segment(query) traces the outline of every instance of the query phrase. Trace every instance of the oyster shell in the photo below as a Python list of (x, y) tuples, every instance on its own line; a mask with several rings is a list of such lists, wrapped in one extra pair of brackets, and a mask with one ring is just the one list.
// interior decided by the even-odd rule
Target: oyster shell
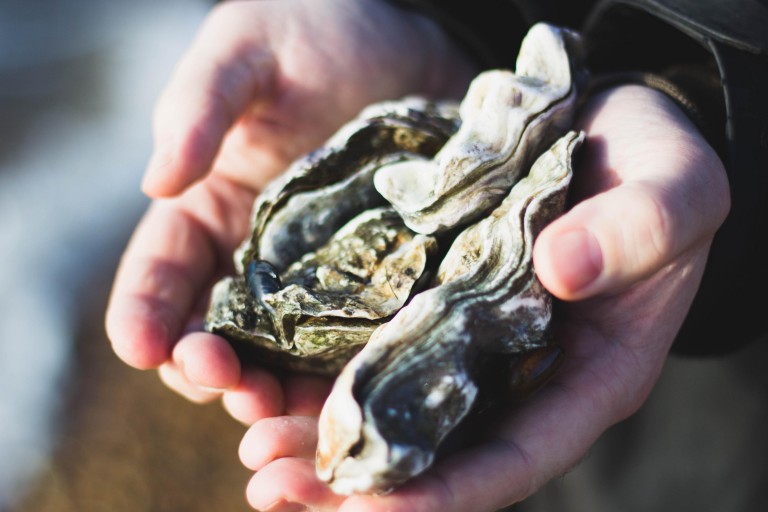
[(387, 204), (373, 187), (373, 175), (383, 164), (417, 158), (432, 158), (459, 126), (458, 110), (454, 102), (433, 102), (420, 98), (412, 97), (396, 102), (384, 102), (372, 105), (363, 110), (358, 118), (344, 126), (321, 148), (294, 163), (285, 173), (260, 194), (255, 203), (252, 236), (243, 243), (238, 259), (240, 273), (254, 259), (267, 260), (281, 270), (308, 252), (315, 250), (344, 224), (363, 210)]
[[(346, 125), (322, 148), (298, 161), (255, 200), (252, 236), (244, 242), (235, 257), (238, 275), (225, 278), (214, 286), (205, 328), (230, 340), (244, 359), (270, 363), (281, 367), (324, 374), (336, 374), (384, 320), (394, 315), (410, 296), (427, 266), (427, 258), (437, 250), (433, 237), (413, 234), (373, 187), (373, 174), (382, 164), (409, 158), (431, 158), (458, 127), (457, 108), (453, 102), (432, 102), (416, 97), (397, 102), (387, 102), (367, 107), (357, 119)], [(251, 265), (265, 261), (280, 275), (263, 286), (266, 274)]]
[(235, 254), (237, 273), (214, 286), (206, 327), (228, 338), (244, 357), (291, 369), (333, 374), (341, 373), (321, 414), (317, 472), (338, 493), (383, 492), (428, 468), (443, 440), (475, 406), (495, 360), (521, 360), (547, 346), (552, 299), (537, 280), (531, 261), (532, 243), (542, 227), (561, 212), (571, 172), (571, 157), (584, 135), (568, 131), (585, 73), (580, 66), (577, 33), (542, 24), (533, 27), (522, 43), (516, 74), (499, 69), (478, 75), (461, 104), (459, 121), (457, 105), (413, 98), (371, 106), (317, 151), (298, 161), (255, 201), (252, 234)]
[(399, 310), (408, 298), (427, 266), (427, 259), (437, 250), (434, 237), (414, 233), (405, 227), (398, 215), (389, 206), (365, 211), (340, 229), (329, 241), (315, 252), (306, 255), (283, 272), (277, 288), (263, 294), (250, 285), (249, 279), (260, 280), (262, 276), (250, 274), (225, 278), (214, 287), (207, 323), (208, 329), (240, 344), (253, 358), (293, 369), (326, 374), (337, 374), (343, 365), (368, 339), (376, 327)]
[(397, 210), (411, 229), (426, 234), (442, 232), (477, 219), (499, 204), (510, 188), (537, 157), (572, 125), (578, 89), (585, 78), (580, 65), (578, 36), (570, 31), (539, 23), (531, 29), (522, 42), (515, 73), (505, 70), (495, 70), (481, 74), (472, 83), (460, 107), (461, 127), (432, 160), (411, 160), (386, 166), (378, 171), (375, 178), (375, 187)]
[(523, 352), (547, 344), (552, 298), (537, 280), (532, 264), (532, 244), (539, 231), (562, 211), (571, 174), (571, 155), (584, 136), (571, 131), (536, 161), (527, 177), (521, 180), (497, 209), (457, 237), (440, 266), (435, 286), (419, 294), (390, 321), (377, 329), (361, 352), (350, 361), (340, 375), (321, 413), (317, 462), (318, 474), (336, 493), (384, 492), (429, 467), (441, 441), (470, 411), (478, 394), (478, 381), (488, 354)]

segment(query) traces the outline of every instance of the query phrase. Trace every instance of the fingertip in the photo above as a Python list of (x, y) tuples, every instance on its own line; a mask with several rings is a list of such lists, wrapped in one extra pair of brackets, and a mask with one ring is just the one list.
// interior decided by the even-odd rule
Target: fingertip
[(172, 343), (171, 329), (167, 320), (163, 315), (161, 308), (148, 308), (142, 301), (123, 301), (122, 304), (112, 304), (108, 311), (106, 321), (106, 330), (115, 354), (127, 364), (135, 368), (144, 370), (157, 368), (170, 359)]
[(573, 300), (585, 297), (589, 294), (603, 271), (603, 256), (599, 240), (585, 227), (569, 227), (562, 229), (553, 226), (541, 233), (534, 246), (533, 255), (534, 268), (541, 283), (555, 296), (564, 300)]
[(157, 157), (153, 155), (142, 179), (141, 188), (142, 192), (151, 199), (159, 199), (175, 197), (183, 190), (184, 184), (180, 183), (178, 179), (170, 175), (171, 173), (166, 170), (170, 164), (170, 160), (163, 164), (155, 164), (151, 162)]
[(160, 379), (167, 387), (194, 403), (203, 404), (211, 402), (220, 396), (221, 392), (207, 390), (193, 384), (188, 380), (181, 369), (174, 362), (169, 362), (161, 365), (158, 371)]
[(271, 461), (277, 458), (277, 451), (274, 443), (266, 441), (270, 437), (272, 432), (271, 425), (268, 423), (271, 418), (266, 418), (257, 421), (249, 427), (242, 439), (238, 448), (238, 453), (241, 463), (247, 468), (254, 471), (258, 471)]
[(158, 198), (167, 197), (167, 173), (166, 171), (173, 162), (173, 153), (168, 142), (160, 143), (156, 139), (154, 148), (146, 167), (142, 181), (141, 188), (144, 193), (152, 198)]
[(223, 390), (234, 388), (239, 383), (241, 371), (239, 359), (229, 343), (218, 336), (203, 332), (196, 332), (188, 335), (178, 342), (173, 351), (173, 359), (182, 368), (188, 380), (194, 385), (215, 390)]

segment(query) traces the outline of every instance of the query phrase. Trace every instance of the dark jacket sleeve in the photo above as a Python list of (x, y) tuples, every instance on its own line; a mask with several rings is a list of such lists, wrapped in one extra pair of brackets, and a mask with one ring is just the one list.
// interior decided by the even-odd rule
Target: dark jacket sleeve
[(661, 75), (679, 86), (700, 107), (705, 121), (700, 127), (722, 158), (728, 173), (732, 199), (731, 213), (716, 235), (699, 292), (675, 343), (674, 350), (680, 353), (702, 355), (727, 353), (754, 340), (767, 338), (768, 322), (762, 315), (768, 300), (761, 295), (768, 285), (768, 201), (760, 198), (768, 189), (768, 3), (750, 0), (603, 0), (598, 2), (572, 0), (476, 0), (472, 2), (444, 2), (440, 0), (391, 0), (403, 6), (419, 9), (435, 18), (485, 67), (512, 67), (520, 39), (528, 26), (539, 20), (581, 29), (584, 33), (589, 64), (593, 72), (642, 71)]

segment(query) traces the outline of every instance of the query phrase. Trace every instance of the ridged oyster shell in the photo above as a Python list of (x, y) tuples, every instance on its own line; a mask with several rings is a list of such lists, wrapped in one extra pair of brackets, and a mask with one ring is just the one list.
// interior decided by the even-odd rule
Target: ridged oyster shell
[(237, 274), (216, 284), (207, 318), (207, 328), (228, 338), (244, 357), (292, 369), (340, 375), (321, 415), (317, 463), (318, 473), (338, 493), (385, 492), (430, 466), (442, 441), (474, 407), (486, 381), (478, 377), (494, 367), (493, 361), (520, 359), (548, 344), (552, 299), (536, 278), (531, 259), (532, 244), (538, 232), (561, 212), (571, 172), (571, 156), (584, 137), (569, 130), (585, 73), (580, 66), (578, 36), (570, 31), (542, 24), (533, 27), (523, 42), (515, 73), (497, 70), (478, 75), (460, 106), (461, 121), (454, 104), (412, 99), (371, 106), (359, 118), (343, 128), (322, 149), (298, 161), (258, 198), (254, 206), (253, 231), (236, 255)]
[(534, 159), (571, 127), (579, 82), (584, 78), (578, 64), (579, 52), (578, 37), (571, 32), (540, 24), (533, 27), (522, 42), (515, 73), (507, 70), (494, 70), (479, 75), (472, 83), (460, 107), (461, 127), (432, 160), (410, 160), (385, 166), (375, 176), (375, 187), (397, 210), (411, 229), (426, 234), (442, 232), (478, 219), (500, 203), (511, 187), (530, 166)]
[[(433, 102), (415, 97), (396, 102), (385, 102), (367, 107), (358, 118), (343, 127), (321, 148), (294, 163), (283, 176), (271, 184), (255, 201), (251, 235), (234, 256), (238, 274), (225, 278), (214, 286), (205, 328), (230, 340), (243, 358), (301, 371), (336, 375), (378, 325), (392, 317), (411, 295), (427, 267), (427, 260), (437, 249), (433, 237), (414, 234), (373, 187), (373, 175), (382, 165), (408, 158), (431, 158), (458, 128), (457, 105), (452, 102)], [(259, 261), (268, 261), (280, 278), (268, 286), (271, 292), (257, 297), (249, 283), (268, 278), (264, 275), (249, 275), (249, 265)]]
[(321, 414), (318, 453), (318, 475), (340, 494), (386, 491), (430, 466), (441, 440), (470, 412), (478, 394), (478, 381), (488, 354), (523, 352), (547, 344), (551, 312), (551, 297), (537, 280), (531, 261), (533, 241), (542, 228), (561, 213), (571, 175), (571, 155), (584, 137), (571, 131), (535, 162), (528, 176), (520, 181), (496, 210), (458, 236), (443, 260), (434, 287), (419, 294), (390, 321), (377, 329), (361, 352), (350, 361), (339, 376)]
[(387, 204), (373, 187), (373, 174), (384, 165), (408, 159), (432, 158), (459, 126), (458, 110), (454, 102), (433, 102), (412, 96), (401, 101), (384, 102), (369, 106), (353, 121), (344, 126), (321, 148), (294, 163), (287, 171), (260, 194), (255, 203), (252, 235), (240, 249), (240, 272), (253, 258), (266, 260), (282, 270), (308, 252), (315, 250), (352, 217), (367, 209)]
[(273, 293), (265, 294), (261, 300), (254, 296), (245, 276), (227, 277), (214, 287), (211, 308), (208, 315), (208, 328), (248, 348), (252, 358), (292, 369), (336, 375), (346, 362), (368, 339), (376, 327), (402, 307), (427, 266), (427, 260), (436, 250), (435, 238), (414, 233), (405, 227), (398, 215), (389, 206), (364, 211), (341, 228), (327, 243), (287, 268), (282, 274), (282, 287)]

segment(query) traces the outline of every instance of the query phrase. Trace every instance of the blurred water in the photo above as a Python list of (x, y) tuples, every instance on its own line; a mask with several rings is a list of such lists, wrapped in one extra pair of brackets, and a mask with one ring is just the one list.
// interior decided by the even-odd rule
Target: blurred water
[(129, 2), (86, 0), (3, 0), (0, 4), (0, 268), (0, 398), (0, 508), (45, 461), (54, 439), (58, 398), (64, 384), (77, 307), (88, 298), (88, 277), (113, 262), (145, 202), (139, 191), (140, 176), (151, 145), (150, 128), (151, 107), (161, 87), (210, 5), (202, 0), (133, 1)]

